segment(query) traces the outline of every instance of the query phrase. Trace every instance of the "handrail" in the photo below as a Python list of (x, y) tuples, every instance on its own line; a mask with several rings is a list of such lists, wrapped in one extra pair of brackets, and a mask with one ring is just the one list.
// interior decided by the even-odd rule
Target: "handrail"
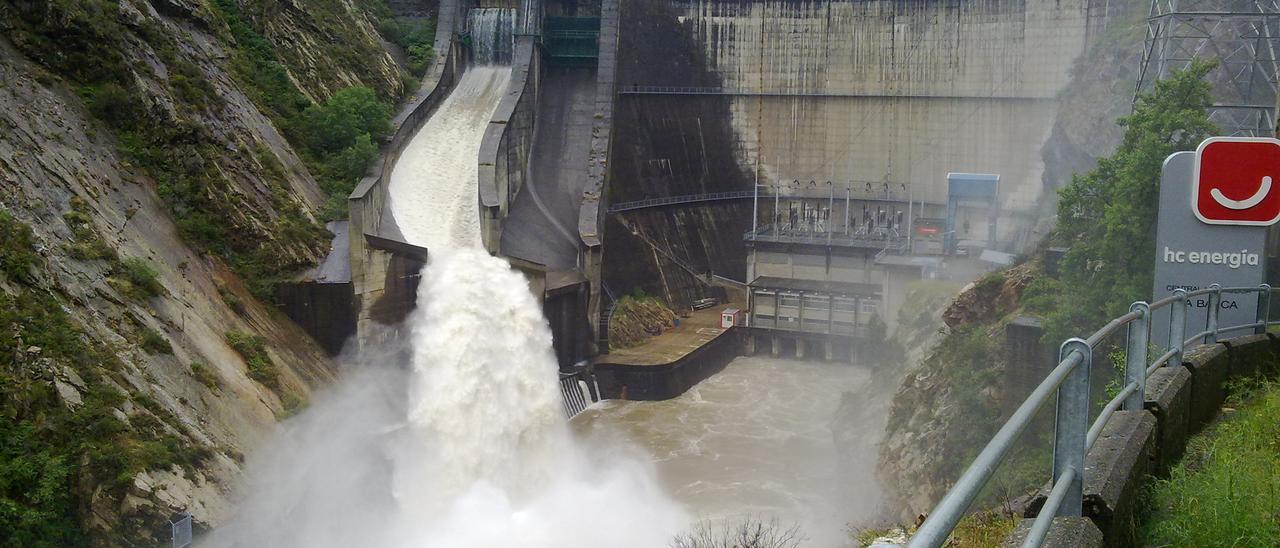
[[(1147, 376), (1162, 367), (1181, 366), (1185, 348), (1198, 342), (1213, 344), (1222, 333), (1251, 328), (1256, 333), (1264, 333), (1269, 326), (1279, 324), (1270, 320), (1269, 313), (1272, 288), (1266, 284), (1255, 287), (1222, 287), (1215, 283), (1209, 287), (1191, 290), (1177, 289), (1173, 295), (1151, 302), (1134, 302), (1129, 312), (1110, 321), (1085, 339), (1071, 338), (1061, 346), (1057, 365), (1018, 407), (929, 514), (909, 543), (910, 548), (936, 548), (943, 544), (1034, 416), (1052, 393), (1057, 395), (1057, 409), (1054, 433), (1052, 489), (1023, 546), (1034, 547), (1042, 544), (1055, 516), (1081, 516), (1084, 476), (1084, 458), (1117, 410), (1142, 410)], [(1088, 422), (1090, 371), (1095, 347), (1122, 327), (1128, 327), (1124, 374), (1124, 388), (1108, 401), (1092, 423)], [(1224, 327), (1218, 324), (1223, 293), (1254, 293), (1259, 296), (1254, 322)], [(1148, 364), (1152, 313), (1165, 308), (1170, 310), (1169, 348)], [(1206, 329), (1189, 338), (1184, 338), (1188, 311), (1192, 308), (1191, 297), (1209, 296)]]
[(611, 204), (608, 208), (608, 213), (615, 213), (638, 209), (654, 207), (665, 205), (734, 199), (742, 199), (754, 197), (754, 191), (724, 191), (711, 193), (693, 194), (654, 198)]

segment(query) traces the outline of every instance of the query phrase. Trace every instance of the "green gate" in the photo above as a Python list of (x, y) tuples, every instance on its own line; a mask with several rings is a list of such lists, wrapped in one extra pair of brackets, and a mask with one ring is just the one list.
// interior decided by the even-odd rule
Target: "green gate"
[(598, 57), (598, 41), (600, 22), (600, 17), (546, 17), (543, 34), (544, 47), (553, 63), (564, 65), (573, 65), (594, 66)]

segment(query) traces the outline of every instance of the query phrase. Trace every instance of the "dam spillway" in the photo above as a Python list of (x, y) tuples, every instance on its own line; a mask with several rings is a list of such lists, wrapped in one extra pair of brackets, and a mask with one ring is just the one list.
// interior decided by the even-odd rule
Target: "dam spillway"
[(480, 228), (476, 205), (477, 187), (476, 158), (485, 129), (510, 81), (510, 67), (478, 66), (466, 71), (453, 91), (408, 145), (392, 172), (389, 190), (390, 209), (407, 242), (431, 249), (475, 247), (480, 245)]

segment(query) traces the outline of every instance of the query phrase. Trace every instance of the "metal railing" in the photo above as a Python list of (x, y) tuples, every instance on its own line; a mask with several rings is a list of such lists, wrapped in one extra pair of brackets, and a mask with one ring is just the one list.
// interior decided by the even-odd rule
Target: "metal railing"
[(593, 367), (587, 359), (574, 364), (569, 370), (562, 369), (559, 373), (559, 378), (563, 407), (567, 418), (571, 419), (578, 414), (582, 412), (593, 403), (600, 401), (600, 394)]
[(846, 234), (839, 232), (793, 230), (784, 228), (776, 231), (773, 225), (762, 225), (756, 229), (744, 232), (744, 241), (778, 243), (824, 245), (839, 247), (852, 247), (896, 251), (907, 250), (907, 239), (903, 237), (896, 237), (889, 235), (857, 234)]
[[(1082, 515), (1085, 456), (1116, 410), (1142, 410), (1147, 376), (1161, 367), (1181, 365), (1185, 348), (1200, 341), (1211, 345), (1224, 332), (1252, 329), (1256, 333), (1264, 333), (1271, 322), (1269, 318), (1271, 286), (1223, 288), (1216, 283), (1208, 288), (1188, 292), (1180, 289), (1170, 296), (1152, 303), (1136, 302), (1130, 308), (1130, 312), (1111, 321), (1086, 339), (1072, 338), (1061, 344), (1058, 364), (1012, 414), (928, 516), (910, 541), (910, 548), (938, 547), (943, 544), (1039, 409), (1052, 395), (1056, 395), (1056, 408), (1051, 489), (1024, 543), (1023, 547), (1036, 547), (1042, 544), (1056, 516), (1077, 517)], [(1090, 373), (1095, 347), (1123, 327), (1127, 328), (1127, 338), (1123, 388), (1103, 408), (1092, 424), (1088, 422), (1090, 402)], [(1258, 293), (1258, 304), (1254, 322), (1228, 327), (1219, 326), (1220, 304), (1224, 293)], [(1167, 350), (1151, 363), (1147, 363), (1152, 313), (1166, 307), (1170, 309), (1170, 331)], [(1190, 337), (1185, 337), (1185, 325), (1192, 297), (1207, 296), (1206, 329)]]
[(656, 198), (611, 204), (608, 208), (608, 213), (615, 213), (633, 210), (677, 204), (752, 198), (755, 191), (747, 191), (732, 191), (685, 195)]
[(872, 90), (855, 92), (818, 89), (811, 90), (783, 89), (767, 90), (720, 87), (672, 86), (638, 85), (624, 85), (619, 88), (620, 95), (681, 95), (704, 96), (729, 96), (828, 97), (851, 98), (892, 98), (959, 100), (1043, 101), (1055, 101), (1058, 97), (1046, 95), (976, 94), (921, 94), (880, 92)]

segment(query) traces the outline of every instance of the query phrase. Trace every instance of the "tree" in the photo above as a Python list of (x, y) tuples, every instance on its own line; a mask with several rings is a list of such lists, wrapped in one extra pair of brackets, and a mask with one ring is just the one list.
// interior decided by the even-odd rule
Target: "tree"
[(1051, 241), (1071, 247), (1063, 259), (1058, 280), (1042, 279), (1029, 289), (1027, 306), (1046, 315), (1046, 335), (1051, 341), (1099, 327), (1109, 318), (1123, 314), (1132, 301), (1149, 299), (1154, 267), (1155, 230), (1161, 169), (1165, 159), (1174, 152), (1191, 150), (1218, 130), (1209, 120), (1206, 109), (1211, 105), (1211, 85), (1203, 78), (1216, 64), (1209, 61), (1196, 61), (1187, 69), (1174, 72), (1168, 79), (1157, 82), (1153, 91), (1139, 97), (1133, 113), (1118, 120), (1127, 129), (1121, 144), (1111, 156), (1100, 159), (1094, 171), (1073, 177), (1072, 182), (1059, 191), (1058, 224)]
[(798, 525), (782, 526), (776, 518), (764, 521), (753, 516), (748, 516), (735, 520), (726, 520), (717, 527), (706, 521), (699, 522), (692, 530), (673, 539), (669, 548), (795, 548), (807, 539), (800, 532)]

